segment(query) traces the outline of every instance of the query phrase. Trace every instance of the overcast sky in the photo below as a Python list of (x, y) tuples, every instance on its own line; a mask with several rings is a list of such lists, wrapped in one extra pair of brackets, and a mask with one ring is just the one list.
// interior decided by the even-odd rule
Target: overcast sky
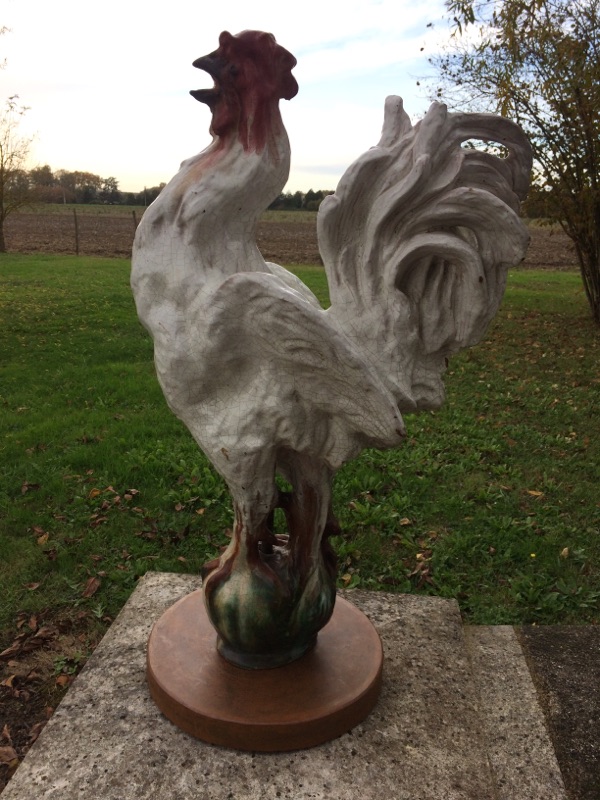
[(379, 140), (385, 96), (400, 94), (411, 117), (420, 117), (429, 105), (426, 91), (415, 83), (428, 72), (427, 59), (444, 33), (443, 0), (370, 0), (335, 2), (308, 0), (293, 4), (282, 0), (222, 0), (210, 3), (175, 0), (156, 5), (138, 0), (105, 0), (95, 3), (74, 0), (3, 0), (0, 23), (12, 29), (0, 38), (0, 59), (6, 57), (6, 68), (0, 72), (1, 97), (17, 94), (30, 109), (23, 121), (23, 132), (36, 134), (30, 167), (48, 163), (54, 169), (83, 170), (118, 179), (121, 190), (134, 191), (169, 180), (183, 160), (209, 145), (209, 109), (189, 96), (189, 89), (210, 87), (210, 78), (190, 65), (194, 59), (217, 48), (220, 31), (267, 30), (298, 58), (294, 72), (301, 91), (291, 102), (280, 101), (292, 148), (292, 169), (287, 191), (334, 188), (345, 168), (359, 155)]

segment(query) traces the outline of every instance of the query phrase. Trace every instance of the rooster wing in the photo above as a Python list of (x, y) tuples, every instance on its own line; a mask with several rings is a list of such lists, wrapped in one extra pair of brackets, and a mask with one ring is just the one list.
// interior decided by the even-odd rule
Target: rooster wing
[(232, 476), (232, 469), (250, 469), (254, 457), (274, 462), (280, 449), (309, 454), (335, 470), (367, 446), (390, 447), (399, 445), (404, 435), (403, 422), (394, 399), (384, 382), (347, 337), (333, 325), (312, 294), (281, 268), (267, 264), (275, 273), (238, 273), (226, 279), (208, 298), (201, 298), (202, 308), (191, 309), (187, 349), (197, 354), (195, 379), (181, 386), (184, 394), (171, 398), (178, 407), (177, 412), (227, 481), (239, 484), (243, 475)]

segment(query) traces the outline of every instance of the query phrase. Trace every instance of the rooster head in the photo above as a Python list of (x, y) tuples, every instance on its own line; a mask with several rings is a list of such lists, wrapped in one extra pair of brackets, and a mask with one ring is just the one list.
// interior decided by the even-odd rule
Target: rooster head
[(244, 31), (235, 36), (226, 31), (220, 34), (218, 49), (194, 61), (192, 65), (205, 71), (214, 79), (213, 88), (196, 90), (190, 92), (195, 99), (208, 105), (212, 113), (211, 131), (216, 136), (225, 137), (237, 134), (245, 150), (260, 152), (268, 142), (272, 127), (279, 120), (278, 103), (280, 99), (291, 99), (297, 94), (298, 85), (290, 70), (297, 64), (294, 56), (278, 44), (272, 34), (258, 31)]

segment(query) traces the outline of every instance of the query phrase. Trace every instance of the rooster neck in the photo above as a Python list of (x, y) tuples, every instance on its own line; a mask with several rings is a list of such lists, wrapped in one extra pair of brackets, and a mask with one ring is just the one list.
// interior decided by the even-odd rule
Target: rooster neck
[[(283, 190), (289, 174), (290, 150), (286, 132), (281, 122), (277, 128), (270, 127), (268, 139), (262, 149), (256, 149), (255, 126), (249, 125), (247, 130), (214, 139), (211, 145), (204, 152), (184, 163), (168, 190), (172, 196), (169, 201), (173, 214), (174, 234), (203, 249), (208, 241), (212, 243), (226, 240), (228, 250), (237, 242), (254, 244), (256, 224), (261, 215)], [(239, 264), (235, 271), (249, 268)]]
[(276, 161), (280, 158), (278, 140), (285, 131), (278, 104), (278, 100), (273, 98), (268, 99), (262, 98), (255, 86), (253, 90), (247, 91), (242, 98), (234, 93), (225, 94), (217, 103), (214, 109), (210, 129), (212, 134), (223, 143), (237, 139), (247, 154), (253, 152), (260, 154), (267, 148), (271, 160)]
[[(145, 212), (137, 231), (133, 249), (132, 280), (140, 317), (155, 337), (169, 336), (183, 324), (184, 313), (190, 302), (238, 272), (264, 271), (268, 269), (256, 243), (256, 225), (261, 214), (282, 191), (289, 173), (290, 149), (286, 132), (278, 112), (272, 115), (268, 138), (261, 150), (246, 148), (238, 130), (214, 137), (212, 143), (201, 153), (183, 162), (179, 171)], [(168, 314), (162, 313), (167, 306), (173, 310)], [(255, 129), (250, 119), (248, 129)]]

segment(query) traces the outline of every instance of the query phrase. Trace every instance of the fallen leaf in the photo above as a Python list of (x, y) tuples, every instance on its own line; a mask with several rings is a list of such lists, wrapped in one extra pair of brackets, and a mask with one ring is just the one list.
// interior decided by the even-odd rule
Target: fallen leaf
[(180, 556), (176, 559), (182, 563), (187, 563), (187, 559), (185, 557), (181, 556)]
[(36, 723), (29, 732), (29, 741), (30, 745), (36, 741), (46, 724), (47, 720)]
[(544, 496), (544, 493), (540, 491), (536, 490), (527, 490), (528, 494), (533, 497), (540, 498)]
[(0, 653), (0, 659), (7, 660), (13, 656), (16, 656), (20, 652), (22, 644), (26, 637), (26, 634), (22, 634), (17, 637), (13, 644)]
[(92, 488), (88, 494), (88, 499), (93, 499), (101, 494), (101, 490), (97, 488)]
[(21, 487), (21, 492), (23, 495), (29, 491), (32, 490), (39, 490), (40, 488), (40, 484), (35, 483), (31, 483), (27, 481), (24, 481)]
[(97, 436), (92, 436), (84, 435), (77, 440), (78, 441), (83, 444), (95, 444), (100, 442), (101, 438)]
[(13, 688), (14, 681), (17, 676), (15, 673), (7, 678), (0, 682), (0, 686), (4, 686), (9, 688)]
[(178, 502), (175, 506), (175, 511), (179, 512), (183, 510), (184, 509), (184, 505), (182, 503)]
[(25, 584), (24, 587), (31, 591), (38, 589), (41, 584), (40, 582), (33, 582), (31, 583)]
[(352, 577), (350, 574), (346, 573), (341, 577), (342, 583), (343, 581), (344, 586), (348, 586), (352, 579)]
[(70, 676), (64, 674), (60, 674), (56, 679), (56, 685), (63, 688), (69, 685), (71, 678)]
[(47, 533), (42, 534), (44, 535), (39, 536), (37, 540), (37, 545), (42, 546), (47, 543), (49, 538), (49, 534)]
[(204, 508), (198, 508), (200, 509), (196, 509), (195, 513), (200, 516), (202, 516), (205, 512), (206, 509)]
[(568, 547), (566, 547), (561, 551), (560, 556), (563, 559), (565, 559), (569, 557), (570, 552)]
[(45, 626), (38, 631), (32, 639), (42, 639), (47, 640), (55, 637), (57, 633), (57, 629), (51, 626)]
[(100, 586), (101, 582), (100, 578), (92, 576), (88, 580), (85, 587), (82, 597), (87, 598), (93, 596)]
[(5, 724), (2, 730), (1, 736), (2, 740), (6, 742), (8, 745), (12, 745), (12, 739), (10, 734), (10, 730), (8, 726), (8, 724)]
[(105, 516), (101, 516), (93, 515), (90, 522), (90, 526), (94, 528), (107, 521), (109, 519)]
[(12, 746), (4, 746), (0, 748), (0, 763), (7, 764), (12, 766), (15, 761), (18, 763), (18, 756), (16, 752)]
[(407, 526), (412, 524), (412, 521), (408, 518), (404, 517), (406, 518), (402, 518), (399, 522), (399, 525), (403, 526)]
[(28, 636), (26, 632), (19, 635), (10, 647), (0, 653), (0, 659), (7, 660), (13, 656), (29, 653), (44, 646), (47, 641), (55, 637), (57, 633), (57, 629), (47, 625), (32, 636)]

